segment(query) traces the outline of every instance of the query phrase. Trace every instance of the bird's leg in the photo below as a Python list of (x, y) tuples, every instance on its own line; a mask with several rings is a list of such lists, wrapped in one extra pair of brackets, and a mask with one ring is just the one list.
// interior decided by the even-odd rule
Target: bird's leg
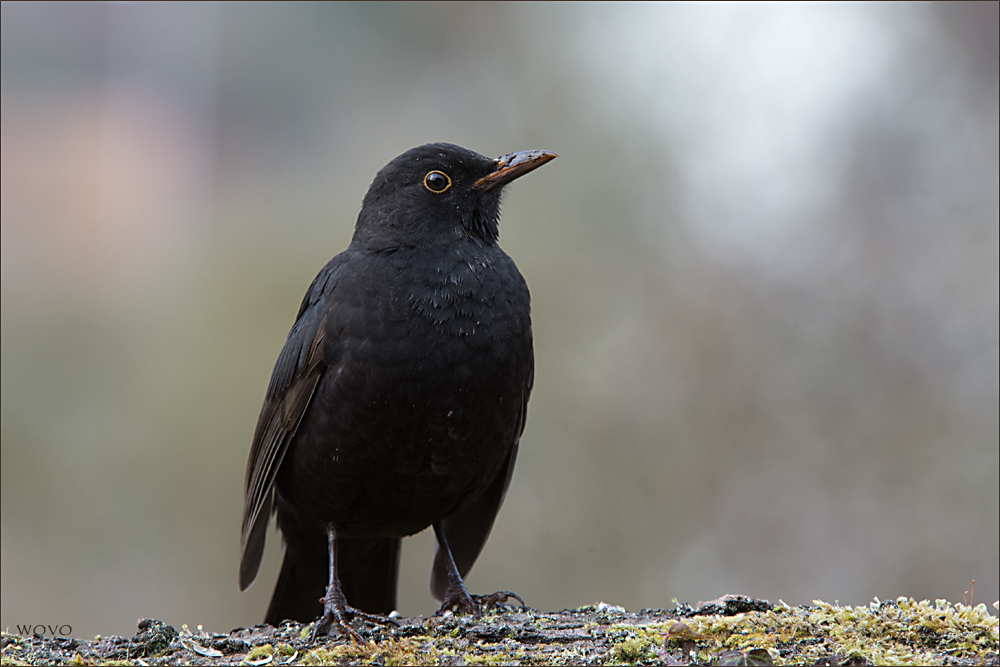
[(363, 643), (359, 634), (349, 625), (348, 620), (357, 617), (373, 623), (395, 625), (397, 624), (390, 619), (364, 612), (348, 605), (340, 584), (337, 566), (337, 530), (331, 523), (327, 528), (330, 565), (329, 574), (329, 582), (326, 594), (320, 601), (324, 604), (324, 613), (315, 623), (310, 641), (314, 642), (317, 636), (322, 632), (332, 628), (335, 621), (338, 628), (358, 643)]
[(473, 595), (469, 593), (455, 563), (446, 537), (440, 523), (436, 522), (433, 526), (440, 549), (445, 553), (448, 577), (448, 587), (443, 601), (438, 613), (453, 609), (459, 610), (477, 617), (481, 616), (483, 608), (492, 609), (512, 598), (517, 599), (521, 604), (522, 608), (526, 608), (524, 601), (515, 593), (508, 591), (499, 591), (489, 595)]
[(349, 609), (339, 581), (339, 577), (337, 569), (337, 544), (336, 529), (332, 524), (327, 527), (329, 558), (329, 576), (326, 594), (321, 600), (324, 605), (324, 613), (315, 623), (312, 634), (311, 641), (315, 641), (317, 635), (326, 630), (331, 629), (335, 620), (339, 629), (360, 644), (361, 638), (357, 633), (348, 623)]

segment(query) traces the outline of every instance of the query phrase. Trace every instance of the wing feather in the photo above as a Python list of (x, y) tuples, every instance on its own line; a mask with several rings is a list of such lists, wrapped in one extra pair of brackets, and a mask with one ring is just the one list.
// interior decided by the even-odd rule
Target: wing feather
[(303, 301), (296, 321), (276, 362), (258, 421), (246, 469), (244, 506), (241, 535), (240, 589), (244, 590), (254, 579), (258, 571), (266, 537), (266, 528), (272, 505), (274, 481), (285, 455), (326, 367), (323, 355), (329, 311), (324, 312), (322, 305), (323, 296), (334, 288), (339, 256), (327, 265), (314, 280)]

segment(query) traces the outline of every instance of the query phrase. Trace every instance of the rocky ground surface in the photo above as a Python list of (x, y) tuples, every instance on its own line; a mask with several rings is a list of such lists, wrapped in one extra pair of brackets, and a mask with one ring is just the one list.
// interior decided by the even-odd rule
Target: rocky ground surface
[(479, 618), (450, 614), (432, 617), (394, 618), (395, 625), (382, 626), (354, 623), (361, 641), (339, 634), (310, 641), (311, 626), (292, 623), (235, 630), (227, 635), (173, 627), (152, 619), (140, 620), (134, 638), (98, 637), (92, 640), (10, 634), (2, 635), (2, 664), (149, 665), (194, 664), (198, 665), (395, 664), (469, 665), (476, 664), (696, 664), (747, 665), (792, 664), (827, 665), (908, 664), (998, 665), (998, 623), (985, 606), (920, 601), (904, 598), (857, 607), (844, 607), (818, 602), (811, 606), (791, 607), (736, 595), (695, 606), (681, 605), (673, 610), (644, 610), (634, 613), (605, 603), (552, 613), (506, 606)]

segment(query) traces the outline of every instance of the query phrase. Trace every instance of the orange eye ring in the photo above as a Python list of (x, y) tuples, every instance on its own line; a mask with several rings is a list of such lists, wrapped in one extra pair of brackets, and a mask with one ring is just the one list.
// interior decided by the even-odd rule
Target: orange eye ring
[(448, 190), (451, 186), (452, 182), (449, 176), (443, 172), (435, 170), (428, 173), (425, 177), (423, 181), (424, 186), (430, 191), (436, 194), (440, 194)]

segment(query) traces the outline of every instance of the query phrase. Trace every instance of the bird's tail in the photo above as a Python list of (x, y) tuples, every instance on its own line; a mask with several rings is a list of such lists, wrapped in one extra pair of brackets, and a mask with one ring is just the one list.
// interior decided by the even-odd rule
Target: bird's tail
[(323, 614), (323, 606), (321, 600), (325, 593), (328, 575), (328, 565), (322, 557), (305, 564), (291, 552), (286, 551), (275, 589), (264, 620), (264, 622), (277, 627), (283, 620), (293, 620), (302, 623), (312, 622)]
[[(337, 538), (338, 573), (342, 588), (349, 605), (366, 612), (387, 614), (396, 608), (398, 570), (401, 542), (399, 538)], [(304, 623), (312, 622), (323, 614), (323, 605), (321, 600), (325, 595), (329, 571), (328, 556), (305, 559), (290, 551), (286, 551), (276, 586), (265, 619), (266, 623), (276, 626), (286, 619)]]
[(369, 613), (388, 614), (396, 608), (397, 588), (401, 539), (384, 537), (358, 539), (342, 538), (338, 539), (338, 567), (342, 588), (349, 605)]

